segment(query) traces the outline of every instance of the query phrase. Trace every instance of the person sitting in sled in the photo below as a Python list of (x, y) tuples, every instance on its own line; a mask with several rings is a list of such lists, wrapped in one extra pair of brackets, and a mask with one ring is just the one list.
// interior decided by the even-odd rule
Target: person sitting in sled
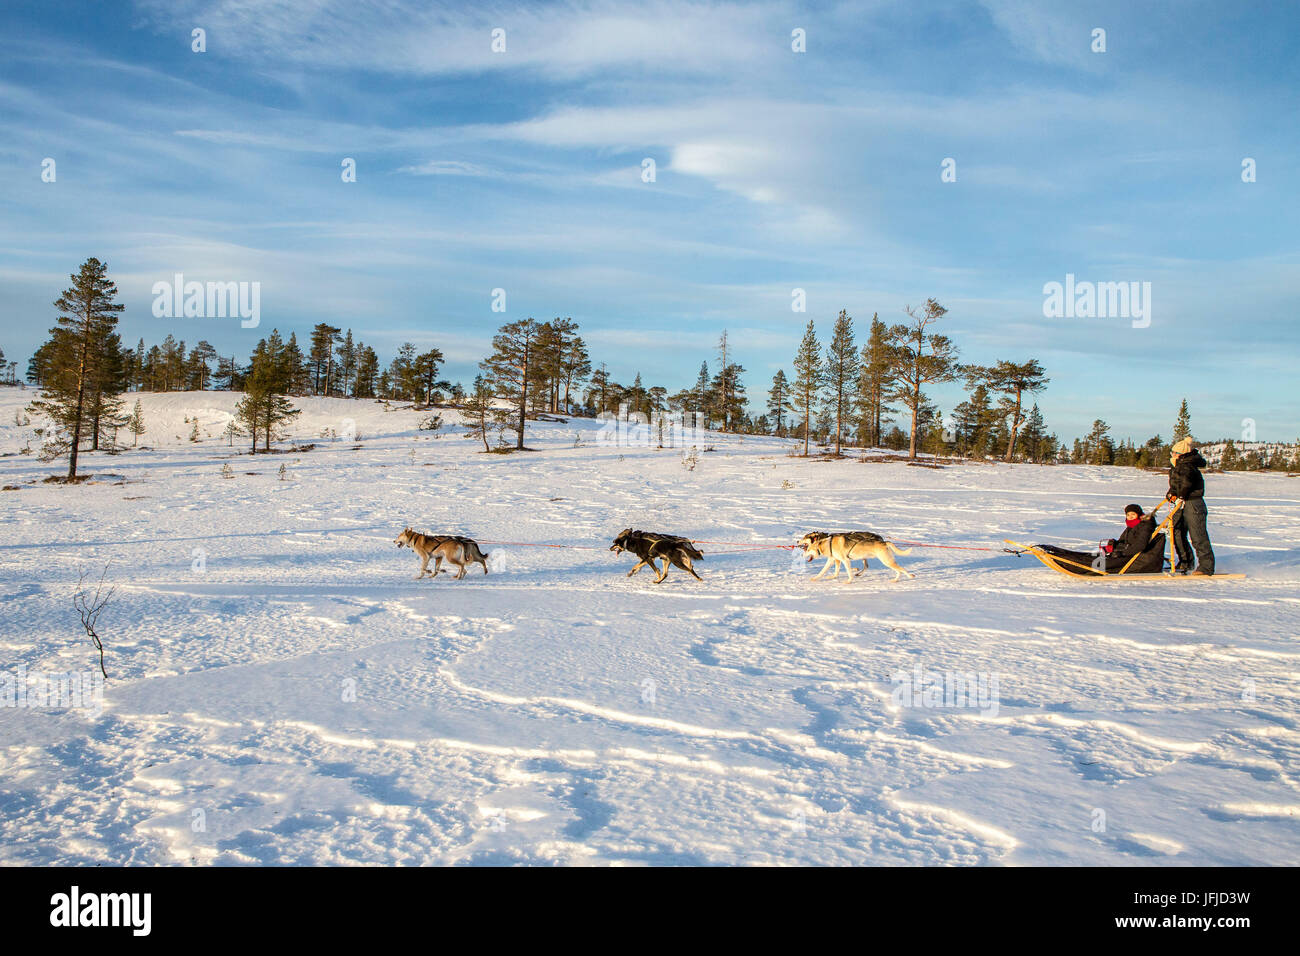
[[(1119, 571), (1136, 555), (1142, 556), (1150, 550), (1156, 523), (1154, 515), (1146, 515), (1139, 504), (1133, 503), (1125, 507), (1125, 530), (1116, 538), (1101, 542), (1100, 550), (1106, 555), (1106, 571)], [(1129, 568), (1129, 573), (1163, 570), (1163, 562), (1155, 559), (1163, 557), (1163, 535), (1161, 549), (1147, 556), (1138, 558)]]
[(1125, 507), (1126, 528), (1118, 538), (1101, 542), (1097, 551), (1091, 553), (1074, 551), (1046, 544), (1035, 546), (1040, 550), (1057, 559), (1057, 566), (1068, 573), (1088, 576), (1098, 572), (1136, 574), (1162, 573), (1164, 566), (1165, 537), (1162, 533), (1151, 539), (1155, 529), (1155, 515), (1145, 515), (1140, 505), (1130, 504)]
[[(1207, 463), (1188, 437), (1172, 446), (1170, 459), (1169, 488), (1166, 498), (1171, 503), (1181, 499), (1183, 503), (1174, 520), (1172, 530), (1177, 559), (1176, 572), (1207, 576), (1214, 575), (1215, 559), (1207, 529), (1207, 508), (1204, 501), (1204, 479), (1200, 471)], [(1196, 569), (1192, 571), (1194, 550)]]

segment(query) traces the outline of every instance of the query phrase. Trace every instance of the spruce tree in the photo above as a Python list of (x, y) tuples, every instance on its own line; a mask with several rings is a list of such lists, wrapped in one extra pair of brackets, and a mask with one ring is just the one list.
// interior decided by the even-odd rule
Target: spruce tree
[(509, 409), (498, 409), (494, 407), (492, 389), (481, 374), (474, 379), (473, 391), (465, 396), (461, 410), (466, 426), (466, 438), (482, 440), (486, 452), (491, 452), (491, 447), (487, 437), (494, 428), (498, 430), (508, 425), (506, 418), (509, 413)]
[(146, 431), (146, 427), (144, 422), (141, 401), (137, 399), (130, 416), (127, 420), (126, 426), (130, 432), (134, 435), (133, 446), (138, 443), (138, 437)]
[(769, 421), (777, 436), (784, 437), (786, 433), (784, 418), (786, 413), (792, 411), (792, 406), (790, 400), (790, 386), (783, 369), (779, 369), (773, 379), (771, 388), (769, 392), (767, 405)]
[(1021, 442), (1025, 455), (1030, 461), (1038, 463), (1044, 461), (1043, 448), (1043, 442), (1045, 437), (1045, 423), (1038, 405), (1034, 403), (1026, 418), (1021, 434)]
[(695, 412), (702, 413), (705, 427), (711, 427), (711, 408), (712, 404), (711, 383), (708, 371), (707, 361), (703, 361), (701, 365), (694, 390)]
[(843, 431), (850, 411), (851, 390), (857, 385), (860, 363), (854, 339), (852, 320), (845, 310), (841, 310), (834, 324), (832, 338), (825, 351), (824, 378), (829, 403), (828, 408), (832, 410), (835, 423), (834, 443), (836, 456), (840, 456)]
[(895, 411), (885, 403), (892, 385), (889, 332), (888, 327), (879, 319), (878, 314), (873, 314), (868, 341), (862, 350), (859, 383), (859, 407), (862, 413), (861, 425), (859, 430), (862, 444), (871, 447), (880, 447), (883, 442), (883, 420), (885, 415)]
[(1189, 438), (1191, 434), (1190, 419), (1190, 415), (1186, 398), (1184, 398), (1181, 403), (1177, 421), (1174, 427), (1172, 441), (1175, 444), (1185, 438)]
[(273, 329), (270, 335), (259, 343), (254, 352), (244, 388), (245, 396), (236, 407), (235, 416), (252, 436), (252, 453), (256, 455), (259, 431), (263, 438), (264, 450), (269, 453), (271, 441), (280, 439), (283, 425), (300, 413), (284, 395), (294, 378), (295, 370), (287, 359), (288, 348), (284, 345), (277, 330)]
[(823, 373), (821, 361), (821, 351), (816, 335), (814, 322), (810, 319), (794, 361), (795, 379), (792, 400), (796, 411), (800, 413), (803, 421), (804, 455), (808, 455), (810, 431), (823, 381)]

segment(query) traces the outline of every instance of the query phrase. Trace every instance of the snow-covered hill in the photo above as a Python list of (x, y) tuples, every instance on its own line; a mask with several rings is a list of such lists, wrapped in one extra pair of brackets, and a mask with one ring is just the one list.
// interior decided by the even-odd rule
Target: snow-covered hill
[[(129, 448), (136, 445), (159, 449), (190, 445), (194, 423), (198, 425), (200, 444), (210, 451), (218, 445), (244, 450), (249, 442), (245, 437), (231, 441), (224, 433), (243, 394), (236, 392), (207, 391), (199, 392), (131, 393), (124, 396), (124, 410), (129, 414), (138, 400), (146, 430), (137, 439), (125, 429), (118, 430), (118, 443)], [(409, 404), (296, 396), (291, 402), (300, 412), (286, 427), (289, 443), (341, 440), (346, 436), (391, 437), (415, 433), (421, 421), (436, 413), (449, 425), (459, 421), (456, 411), (431, 412), (412, 408)], [(0, 453), (15, 452), (24, 447), (40, 450), (34, 429), (45, 423), (39, 417), (22, 426), (23, 409), (37, 395), (36, 391), (0, 387)]]
[[(1294, 863), (1299, 857), (1300, 480), (1265, 473), (1209, 476), (1207, 497), (1221, 571), (1246, 571), (1247, 581), (1077, 582), (999, 550), (1003, 538), (1085, 545), (1118, 532), (1126, 502), (1156, 503), (1165, 492), (1161, 477), (1128, 469), (986, 465), (942, 468), (789, 458), (784, 442), (711, 435), (692, 470), (679, 449), (600, 445), (592, 420), (530, 424), (528, 454), (485, 455), (450, 422), (442, 438), (417, 430), (424, 413), (343, 400), (303, 400), (293, 438), (313, 451), (253, 457), (219, 437), (237, 396), (209, 393), (141, 395), (150, 450), (83, 457), (93, 481), (74, 487), (39, 482), (60, 469), (23, 454), (14, 414), (32, 393), (0, 389), (0, 498), (0, 676), (87, 673), (94, 654), (70, 604), (80, 570), (118, 586), (100, 620), (109, 677), (101, 711), (0, 705), (0, 862), (80, 863), (1171, 863)], [(995, 550), (914, 549), (900, 560), (917, 578), (893, 584), (879, 567), (850, 583), (822, 581), (788, 550), (743, 548), (841, 528), (872, 529), (894, 539)], [(392, 539), (404, 527), (474, 535), (492, 555), (493, 574), (414, 581), (418, 561)], [(660, 586), (607, 546), (628, 525), (703, 538), (702, 584), (674, 569)], [(944, 678), (973, 676), (973, 699), (944, 698)], [(196, 416), (202, 441), (187, 440)]]

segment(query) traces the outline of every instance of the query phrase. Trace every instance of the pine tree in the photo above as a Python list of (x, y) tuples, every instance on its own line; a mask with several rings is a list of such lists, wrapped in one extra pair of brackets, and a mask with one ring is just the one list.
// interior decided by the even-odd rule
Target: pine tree
[(315, 325), (311, 336), (309, 358), (313, 374), (313, 395), (329, 395), (332, 387), (333, 357), (334, 346), (339, 339), (341, 329), (323, 323)]
[(985, 371), (984, 378), (992, 391), (1004, 395), (999, 406), (1009, 421), (1009, 438), (1004, 458), (1008, 463), (1013, 460), (1018, 432), (1024, 421), (1022, 414), (1022, 403), (1024, 394), (1039, 394), (1050, 382), (1038, 360), (1032, 360), (1019, 363), (1003, 360)]
[(569, 319), (564, 319), (558, 327), (561, 334), (559, 369), (563, 382), (563, 407), (566, 413), (571, 410), (570, 391), (581, 384), (591, 372), (592, 366), (585, 343), (576, 333), (578, 326)]
[(335, 352), (338, 359), (339, 376), (341, 385), (340, 394), (346, 398), (349, 394), (349, 390), (352, 385), (358, 357), (357, 346), (353, 339), (352, 331), (349, 327)]
[(480, 364), (497, 395), (514, 405), (517, 412), (516, 449), (523, 450), (529, 386), (532, 377), (535, 349), (540, 328), (532, 317), (503, 325), (493, 339), (493, 353)]
[(397, 398), (414, 401), (420, 387), (420, 377), (416, 367), (416, 355), (414, 343), (406, 342), (400, 346), (397, 354), (390, 364), (388, 371), (390, 387)]
[(610, 379), (606, 366), (603, 362), (600, 367), (591, 375), (590, 386), (591, 403), (598, 415), (606, 411), (608, 407), (607, 402), (607, 395)]
[(834, 443), (836, 456), (840, 456), (843, 432), (850, 408), (850, 391), (858, 382), (860, 363), (855, 343), (852, 321), (845, 310), (841, 310), (834, 324), (831, 343), (825, 348), (824, 379), (828, 394), (829, 408), (833, 410), (835, 425)]
[(1172, 443), (1175, 444), (1183, 439), (1191, 436), (1190, 419), (1190, 415), (1186, 398), (1184, 398), (1181, 403), (1177, 421), (1173, 432)]
[(441, 381), (438, 377), (438, 371), (444, 360), (443, 352), (436, 348), (432, 348), (416, 357), (413, 364), (413, 372), (418, 381), (418, 397), (422, 404), (427, 406), (433, 404), (437, 389), (450, 387), (448, 383)]
[(1087, 438), (1089, 463), (1099, 465), (1111, 463), (1112, 451), (1113, 447), (1108, 436), (1110, 425), (1099, 419), (1094, 422)]
[(355, 377), (353, 388), (353, 396), (359, 398), (374, 398), (376, 394), (379, 369), (378, 356), (371, 347), (358, 343)]
[(891, 395), (901, 401), (911, 412), (911, 424), (909, 442), (909, 458), (916, 459), (919, 413), (925, 400), (924, 385), (952, 382), (959, 374), (958, 349), (948, 337), (935, 333), (930, 333), (926, 330), (948, 312), (933, 298), (929, 298), (918, 313), (910, 308), (904, 310), (912, 321), (892, 326), (890, 330), (890, 356), (895, 385)]
[(795, 410), (799, 412), (803, 420), (804, 456), (808, 455), (811, 422), (823, 382), (823, 374), (821, 362), (821, 350), (816, 337), (814, 321), (810, 319), (794, 361), (795, 380), (792, 398)]
[(32, 403), (29, 410), (47, 416), (63, 436), (55, 439), (47, 449), (47, 457), (60, 457), (66, 450), (69, 460), (68, 480), (75, 479), (79, 449), (88, 415), (102, 416), (115, 398), (120, 380), (104, 367), (110, 353), (120, 361), (120, 349), (113, 329), (124, 306), (114, 301), (118, 287), (108, 278), (106, 265), (91, 256), (81, 267), (78, 274), (70, 276), (73, 283), (54, 304), (60, 311), (56, 328), (52, 329), (42, 389), (42, 398)]

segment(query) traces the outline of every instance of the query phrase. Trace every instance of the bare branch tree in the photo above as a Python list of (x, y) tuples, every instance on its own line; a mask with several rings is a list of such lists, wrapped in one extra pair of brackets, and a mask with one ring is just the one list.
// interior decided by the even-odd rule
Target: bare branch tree
[(104, 649), (101, 640), (96, 631), (96, 625), (99, 616), (107, 605), (115, 592), (115, 587), (110, 588), (107, 593), (102, 593), (104, 581), (107, 574), (107, 565), (92, 595), (85, 586), (86, 572), (82, 571), (79, 576), (78, 588), (73, 598), (74, 607), (77, 611), (86, 632), (93, 642), (99, 653), (101, 671), (106, 680), (108, 676), (104, 664)]

